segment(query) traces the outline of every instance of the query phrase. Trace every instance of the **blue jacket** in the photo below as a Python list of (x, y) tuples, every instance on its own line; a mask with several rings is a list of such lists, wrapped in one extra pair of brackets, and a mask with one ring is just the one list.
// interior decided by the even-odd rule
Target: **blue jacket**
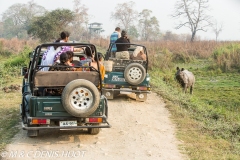
[[(117, 31), (115, 31), (111, 34), (110, 39), (110, 43), (115, 43), (115, 42), (118, 38), (119, 34)], [(111, 51), (114, 52), (118, 51), (117, 50), (116, 45), (114, 44), (112, 47)]]

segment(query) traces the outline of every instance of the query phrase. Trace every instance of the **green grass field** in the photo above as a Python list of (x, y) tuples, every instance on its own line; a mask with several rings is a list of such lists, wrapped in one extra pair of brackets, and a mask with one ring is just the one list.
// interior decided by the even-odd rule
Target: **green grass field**
[(151, 83), (154, 87), (154, 91), (160, 94), (165, 99), (168, 109), (173, 113), (171, 117), (178, 127), (178, 138), (184, 142), (184, 146), (188, 155), (189, 155), (190, 159), (240, 159), (240, 77), (238, 72), (227, 73), (223, 73), (218, 70), (213, 70), (209, 69), (211, 66), (211, 61), (203, 60), (194, 60), (196, 61), (186, 64), (174, 64), (177, 66), (190, 70), (195, 74), (196, 80), (194, 88), (193, 95), (188, 94), (183, 94), (180, 87), (174, 79), (175, 68), (166, 72), (155, 68), (149, 72), (152, 78)]

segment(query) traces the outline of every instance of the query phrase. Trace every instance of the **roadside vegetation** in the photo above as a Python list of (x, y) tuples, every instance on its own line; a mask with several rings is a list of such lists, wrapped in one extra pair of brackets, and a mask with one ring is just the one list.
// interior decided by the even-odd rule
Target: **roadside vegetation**
[[(177, 126), (178, 130), (177, 136), (184, 143), (182, 143), (185, 150), (191, 159), (240, 159), (240, 119), (239, 115), (240, 97), (240, 65), (239, 61), (240, 55), (240, 45), (236, 43), (224, 42), (225, 43), (197, 42), (186, 44), (185, 45), (165, 46), (156, 45), (148, 46), (149, 52), (152, 58), (150, 67), (151, 81), (155, 92), (161, 95), (165, 99), (167, 108), (169, 109), (172, 115), (171, 117)], [(177, 66), (190, 70), (195, 74), (196, 80), (195, 86), (193, 91), (193, 95), (188, 94), (183, 94), (180, 87), (174, 79), (174, 76)], [(177, 50), (173, 49), (182, 47), (185, 51)]]
[[(18, 39), (6, 40), (0, 39), (0, 89), (1, 87), (0, 94), (0, 104), (1, 102), (0, 109), (0, 151), (4, 149), (5, 145), (10, 142), (10, 139), (19, 131), (18, 124), (20, 120), (19, 109), (19, 105), (21, 102), (21, 87), (16, 89), (11, 89), (10, 85), (21, 85), (22, 81), (22, 77), (20, 75), (20, 68), (28, 63), (29, 60), (28, 55), (29, 52), (32, 51), (32, 45), (35, 45), (36, 42), (31, 41), (31, 42), (16, 40)], [(5, 90), (4, 88), (9, 88)]]

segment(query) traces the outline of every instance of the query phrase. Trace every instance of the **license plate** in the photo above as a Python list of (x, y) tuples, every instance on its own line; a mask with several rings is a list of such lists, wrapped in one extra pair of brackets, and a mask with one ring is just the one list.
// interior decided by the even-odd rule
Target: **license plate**
[(77, 126), (77, 121), (60, 121), (60, 127), (74, 126)]

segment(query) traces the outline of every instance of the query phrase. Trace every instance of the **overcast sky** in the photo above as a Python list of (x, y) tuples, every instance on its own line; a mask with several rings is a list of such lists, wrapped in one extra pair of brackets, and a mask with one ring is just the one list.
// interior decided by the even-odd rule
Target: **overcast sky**
[[(219, 36), (219, 40), (240, 40), (240, 0), (209, 0), (210, 10), (209, 14), (216, 20), (224, 26), (223, 30)], [(174, 29), (174, 28), (178, 21), (170, 17), (174, 10), (174, 5), (177, 0), (132, 0), (135, 4), (134, 9), (140, 12), (144, 9), (152, 10), (152, 16), (154, 16), (159, 20), (160, 30), (164, 32), (168, 30), (178, 34), (183, 33), (191, 33), (189, 29), (183, 28), (178, 30)], [(89, 9), (88, 14), (92, 16), (90, 23), (94, 22), (98, 22), (103, 24), (103, 29), (106, 31), (101, 35), (107, 36), (111, 34), (116, 26), (116, 22), (110, 19), (110, 16), (117, 4), (132, 1), (130, 0), (82, 0), (82, 4), (83, 4)], [(73, 0), (34, 0), (35, 3), (44, 7), (48, 10), (53, 10), (59, 8), (73, 9)], [(25, 4), (31, 0), (0, 0), (0, 14), (7, 10), (10, 6), (16, 3), (23, 3)], [(207, 33), (199, 31), (196, 36), (200, 36), (204, 39), (215, 39), (215, 35), (210, 28)]]

